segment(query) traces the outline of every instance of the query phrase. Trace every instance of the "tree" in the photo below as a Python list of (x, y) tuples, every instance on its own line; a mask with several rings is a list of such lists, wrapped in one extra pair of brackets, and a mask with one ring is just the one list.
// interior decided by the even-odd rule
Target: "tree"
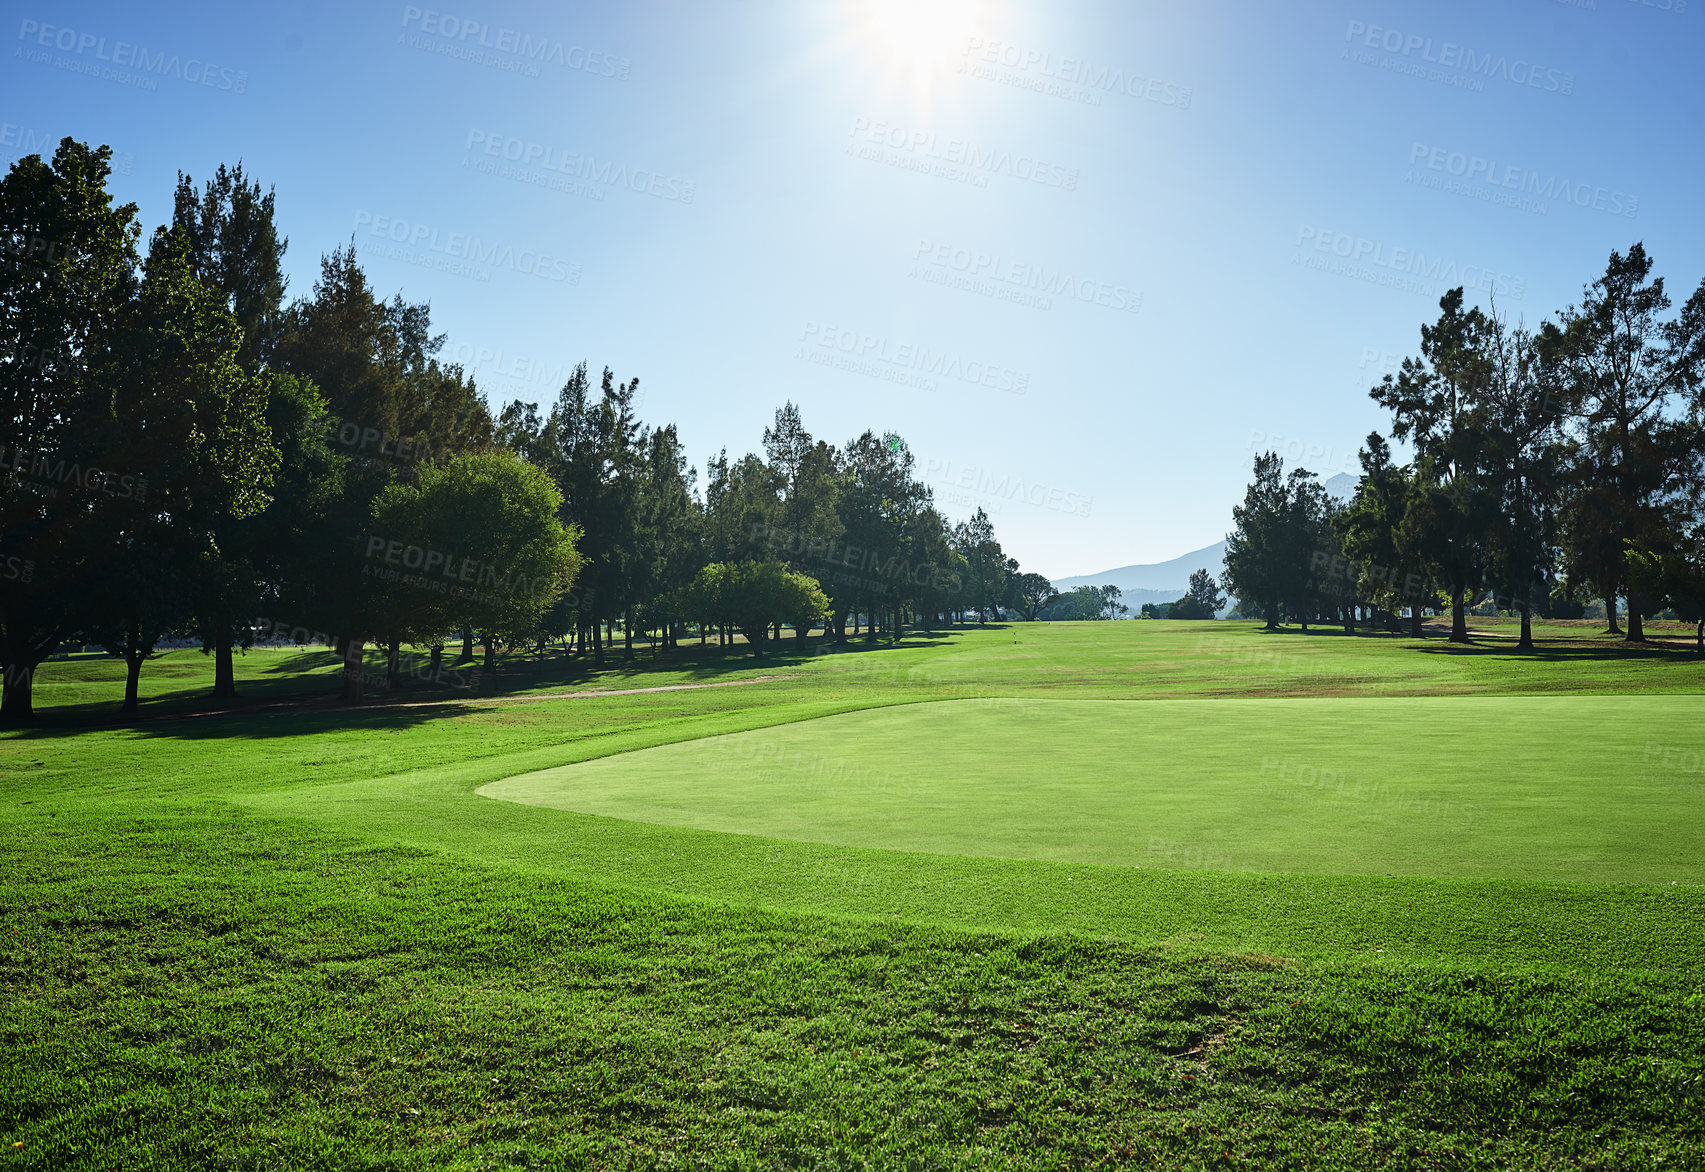
[(1205, 566), (1191, 574), (1187, 594), (1170, 605), (1166, 617), (1176, 619), (1212, 619), (1225, 604), (1225, 596), (1220, 592), (1218, 584)]
[[(523, 639), (574, 581), (584, 560), (575, 547), (579, 533), (559, 522), (560, 494), (544, 471), (505, 451), (461, 455), (443, 465), (424, 468), (416, 485), (392, 484), (377, 498), (366, 546), (366, 575), (378, 582), (386, 600), (380, 629), (363, 634), (386, 634), (394, 641), (438, 634), (464, 625), (482, 632), (488, 672), (495, 670), (496, 645)], [(359, 682), (348, 698), (359, 699)]]
[[(1661, 277), (1651, 277), (1652, 262), (1640, 242), (1624, 254), (1612, 250), (1604, 273), (1585, 289), (1581, 305), (1564, 311), (1544, 335), (1544, 345), (1560, 369), (1559, 391), (1573, 420), (1578, 446), (1563, 527), (1571, 576), (1590, 579), (1605, 596), (1613, 630), (1616, 592), (1624, 586), (1626, 543), (1641, 544), (1658, 532), (1665, 492), (1673, 489), (1679, 432), (1663, 423), (1673, 398), (1699, 386), (1705, 333), (1705, 282), (1678, 319), (1662, 319), (1671, 303)], [(1629, 597), (1628, 642), (1641, 642), (1644, 602), (1637, 593)]]
[(1395, 614), (1405, 603), (1410, 607), (1411, 636), (1422, 638), (1422, 608), (1436, 601), (1424, 575), (1409, 567), (1409, 551), (1400, 541), (1407, 515), (1415, 500), (1418, 488), (1412, 468), (1394, 465), (1388, 444), (1378, 432), (1372, 432), (1359, 454), (1362, 473), (1353, 498), (1332, 520), (1347, 560), (1346, 572), (1354, 572), (1356, 589), (1361, 595)]
[(1041, 617), (1048, 621), (1096, 621), (1105, 620), (1107, 612), (1108, 589), (1118, 593), (1118, 588), (1110, 585), (1101, 587), (1082, 585), (1057, 596), (1041, 610)]
[(64, 139), (48, 164), (35, 154), (19, 159), (0, 182), (0, 364), (0, 433), (5, 440), (0, 486), (0, 720), (23, 721), (33, 718), (32, 683), (35, 670), (84, 616), (92, 566), (109, 552), (116, 527), (107, 522), (117, 492), (148, 472), (109, 459), (114, 436), (109, 398), (90, 375), (109, 345), (135, 290), (138, 236), (135, 204), (114, 205), (106, 187), (112, 151)]
[(1475, 426), (1475, 411), (1489, 373), (1484, 336), (1489, 322), (1478, 308), (1464, 310), (1462, 287), (1449, 290), (1440, 300), (1440, 318), (1422, 327), (1421, 358), (1405, 358), (1397, 376), (1387, 375), (1369, 395), (1393, 413), (1393, 438), (1413, 441), (1418, 488), (1399, 533), (1399, 545), (1417, 558), (1444, 584), (1452, 603), (1452, 642), (1467, 642), (1466, 597), (1484, 582), (1487, 535), (1495, 509), (1477, 475), (1484, 441)]
[(704, 567), (681, 593), (679, 607), (702, 622), (731, 626), (746, 637), (755, 657), (761, 656), (771, 627), (787, 621), (803, 632), (828, 618), (830, 612), (828, 600), (814, 579), (788, 569), (783, 563), (746, 560), (738, 563), (714, 562)]
[(1026, 621), (1036, 621), (1038, 612), (1059, 597), (1059, 593), (1045, 576), (1037, 573), (1014, 573), (1007, 576), (1007, 605), (1022, 614)]
[(1495, 509), (1488, 542), (1487, 572), (1496, 594), (1506, 599), (1521, 617), (1519, 649), (1532, 650), (1532, 613), (1536, 607), (1549, 605), (1556, 516), (1552, 504), (1558, 490), (1562, 460), (1558, 434), (1562, 405), (1548, 370), (1554, 364), (1525, 329), (1513, 328), (1495, 314), (1489, 317), (1483, 340), (1488, 359), (1488, 373), (1476, 411), (1475, 431), (1484, 439), (1480, 460), (1488, 497)]
[[(108, 588), (103, 607), (91, 609), (94, 625), (107, 630), (97, 641), (111, 649), (120, 644), (130, 672), (125, 710), (135, 709), (136, 674), (157, 640), (191, 612), (207, 580), (225, 578), (229, 559), (223, 540), (235, 525), (269, 505), (278, 456), (265, 422), (266, 380), (243, 370), (237, 361), (242, 335), (220, 295), (198, 279), (187, 233), (173, 226), (155, 233), (138, 291), (108, 349), (91, 369), (111, 398), (116, 458), (131, 466), (151, 468), (152, 489), (148, 500), (126, 502), (107, 573), (122, 581)], [(217, 694), (231, 695), (230, 640), (221, 628), (226, 657), (220, 661)]]
[(234, 168), (221, 165), (198, 196), (191, 179), (180, 171), (174, 198), (173, 224), (187, 235), (195, 269), (204, 284), (218, 292), (243, 335), (237, 361), (246, 372), (257, 373), (275, 351), (283, 324), (283, 308), (287, 282), (282, 271), (282, 258), (289, 242), (277, 232), (274, 214), (275, 195), (271, 188), (263, 194), (258, 182), (250, 182), (240, 162)]
[(673, 645), (673, 623), (678, 616), (668, 604), (676, 592), (688, 583), (703, 563), (702, 511), (693, 491), (696, 474), (688, 465), (673, 424), (650, 431), (643, 440), (644, 456), (639, 475), (636, 534), (640, 547), (637, 587), (647, 625), (654, 619), (662, 628), (664, 646)]
[(1006, 559), (986, 513), (980, 506), (970, 518), (954, 531), (954, 547), (966, 560), (969, 570), (965, 585), (965, 604), (978, 610), (979, 622), (986, 622), (988, 611), (997, 608), (1005, 590)]
[(1101, 601), (1099, 617), (1106, 620), (1116, 620), (1119, 616), (1129, 613), (1129, 608), (1122, 601), (1122, 590), (1115, 585), (1106, 584), (1098, 588)]
[(1247, 490), (1244, 502), (1233, 509), (1234, 530), (1228, 534), (1223, 581), (1227, 590), (1239, 598), (1245, 610), (1263, 617), (1267, 631), (1277, 630), (1282, 613), (1282, 602), (1290, 588), (1296, 551), (1287, 546), (1287, 519), (1291, 508), (1283, 478), (1283, 462), (1275, 452), (1258, 454), (1254, 463), (1254, 479)]

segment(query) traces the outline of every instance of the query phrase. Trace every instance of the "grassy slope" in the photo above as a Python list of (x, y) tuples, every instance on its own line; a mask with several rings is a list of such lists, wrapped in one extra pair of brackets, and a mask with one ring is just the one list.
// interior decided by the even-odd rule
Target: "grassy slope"
[[(210, 717), (77, 734), (54, 728), (0, 739), (9, 832), (1, 847), (0, 979), (14, 1011), (0, 1028), (0, 1124), (18, 1166), (445, 1166), (828, 1164), (1231, 1164), (1636, 1166), (1703, 1157), (1697, 889), (1221, 875), (899, 854), (653, 827), (485, 801), (471, 791), (510, 773), (652, 744), (913, 699), (986, 693), (1156, 695), (1274, 690), (1699, 691), (1695, 666), (1664, 654), (1623, 659), (1586, 644), (1544, 677), (1508, 656), (1406, 650), (1399, 641), (1264, 638), (1242, 629), (1131, 625), (955, 635), (932, 646), (788, 664), (705, 661), (608, 685), (703, 681), (784, 669), (796, 678), (742, 687), (576, 701)], [(1102, 932), (1119, 901), (1134, 943), (1057, 934), (1072, 923)], [(1086, 889), (1075, 921), (1072, 888), (1091, 873), (1141, 878), (1125, 888)], [(1017, 935), (930, 925), (980, 919), (1019, 925)], [(1246, 947), (1261, 936), (1310, 944), (1276, 957)], [(764, 911), (746, 904), (828, 908), (855, 918)], [(534, 691), (588, 682), (537, 677)], [(960, 903), (944, 918), (930, 895)]]

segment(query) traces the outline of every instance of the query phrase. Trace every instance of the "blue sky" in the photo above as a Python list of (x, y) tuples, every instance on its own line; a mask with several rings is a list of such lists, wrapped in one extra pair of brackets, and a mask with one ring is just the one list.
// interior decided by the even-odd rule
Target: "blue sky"
[(1612, 250), (1642, 239), (1680, 296), (1705, 275), (1699, 220), (1705, 0), (1500, 0), (1496, 3), (1039, 3), (867, 0), (731, 4), (332, 4), (140, 6), (59, 2), (15, 7), (0, 102), (0, 155), (9, 160), (68, 134), (116, 149), (115, 191), (160, 223), (179, 169), (199, 180), (234, 159), (277, 191), (293, 294), (310, 290), (321, 252), (353, 238), (379, 291), (431, 302), (450, 356), (475, 369), (492, 402), (549, 400), (575, 361), (640, 379), (646, 420), (678, 423), (693, 460), (756, 449), (776, 406), (793, 398), (814, 434), (841, 443), (866, 428), (902, 434), (949, 517), (986, 507), (1009, 554), (1053, 578), (1171, 557), (1222, 538), (1256, 450), (1271, 447), (1324, 474), (1353, 469), (1361, 438), (1385, 422), (1364, 391), (1414, 345), (1448, 284), (1532, 323), (1574, 300)]

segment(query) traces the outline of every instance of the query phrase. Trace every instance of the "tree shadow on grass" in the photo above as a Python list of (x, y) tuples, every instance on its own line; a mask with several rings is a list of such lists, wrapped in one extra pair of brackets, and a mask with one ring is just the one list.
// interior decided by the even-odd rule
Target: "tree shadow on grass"
[[(239, 680), (237, 702), (217, 701), (207, 695), (207, 679), (198, 676), (196, 689), (155, 695), (144, 700), (140, 714), (124, 714), (114, 700), (40, 708), (33, 724), (0, 728), (16, 739), (52, 739), (91, 731), (128, 730), (143, 736), (189, 739), (296, 736), (363, 728), (391, 731), (466, 714), (470, 704), (497, 699), (543, 699), (562, 691), (613, 692), (644, 688), (731, 682), (779, 674), (831, 657), (863, 657), (887, 651), (936, 648), (948, 645), (947, 632), (917, 630), (897, 642), (850, 639), (843, 645), (818, 635), (800, 649), (790, 637), (768, 645), (763, 655), (755, 657), (744, 643), (728, 647), (688, 644), (666, 651), (638, 644), (633, 659), (623, 661), (623, 647), (607, 649), (605, 667), (595, 667), (589, 655), (567, 658), (559, 651), (542, 658), (523, 653), (499, 656), (497, 674), (482, 674), (478, 686), (458, 687), (408, 679), (397, 692), (370, 685), (361, 704), (345, 704), (341, 698), (341, 677), (335, 652), (302, 651)], [(370, 651), (363, 664), (369, 681), (384, 678), (384, 655)], [(480, 666), (445, 655), (444, 671)]]

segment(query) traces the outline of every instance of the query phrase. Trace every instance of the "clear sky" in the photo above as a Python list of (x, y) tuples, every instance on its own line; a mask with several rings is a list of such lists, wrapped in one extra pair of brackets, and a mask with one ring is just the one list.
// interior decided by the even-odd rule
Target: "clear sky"
[(1257, 449), (1271, 447), (1324, 474), (1354, 469), (1357, 445), (1382, 419), (1364, 391), (1415, 342), (1449, 284), (1532, 323), (1575, 299), (1612, 250), (1642, 239), (1681, 296), (1705, 274), (1700, 218), (1705, 0), (1512, 0), (1316, 3), (766, 0), (743, 3), (333, 3), (136, 5), (24, 1), (13, 12), (0, 95), (0, 157), (46, 150), (64, 134), (115, 148), (117, 193), (140, 204), (148, 229), (168, 216), (177, 171), (200, 180), (235, 159), (277, 192), (293, 294), (310, 290), (321, 252), (352, 238), (379, 291), (430, 302), (451, 356), (474, 368), (491, 401), (548, 401), (575, 361), (640, 378), (646, 420), (678, 423), (693, 459), (756, 449), (776, 406), (793, 398), (813, 434), (840, 443), (866, 429), (901, 433), (949, 517), (986, 507), (1008, 552), (1051, 578), (1172, 557), (1223, 537)]

